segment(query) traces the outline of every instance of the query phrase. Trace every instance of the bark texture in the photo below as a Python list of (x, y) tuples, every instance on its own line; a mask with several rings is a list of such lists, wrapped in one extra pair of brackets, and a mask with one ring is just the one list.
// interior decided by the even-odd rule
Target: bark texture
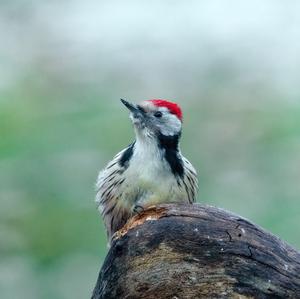
[(300, 298), (300, 253), (278, 238), (245, 219), (221, 209), (196, 204), (192, 205), (182, 205), (168, 204), (150, 208), (130, 220), (121, 231), (117, 232), (99, 275), (92, 299), (109, 298), (152, 299), (223, 298)]

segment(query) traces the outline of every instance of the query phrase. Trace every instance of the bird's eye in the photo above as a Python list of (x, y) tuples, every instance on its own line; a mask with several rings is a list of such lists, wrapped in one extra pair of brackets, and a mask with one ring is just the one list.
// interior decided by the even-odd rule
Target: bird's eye
[(158, 111), (154, 113), (154, 116), (158, 118), (161, 118), (163, 114), (161, 113), (163, 112)]

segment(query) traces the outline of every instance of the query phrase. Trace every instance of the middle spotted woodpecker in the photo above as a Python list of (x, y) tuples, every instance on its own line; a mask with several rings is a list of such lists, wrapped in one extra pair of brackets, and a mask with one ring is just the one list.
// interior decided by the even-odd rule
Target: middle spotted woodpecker
[(139, 210), (159, 203), (184, 202), (192, 204), (196, 198), (198, 187), (197, 175), (193, 165), (180, 153), (179, 144), (182, 128), (182, 110), (176, 103), (157, 99), (144, 101), (137, 105), (122, 99), (122, 103), (129, 109), (132, 122), (135, 130), (136, 140), (130, 145), (115, 156), (105, 169), (100, 172), (97, 181), (97, 190), (96, 201), (103, 218), (106, 228), (109, 240), (116, 231), (122, 228), (129, 218)]

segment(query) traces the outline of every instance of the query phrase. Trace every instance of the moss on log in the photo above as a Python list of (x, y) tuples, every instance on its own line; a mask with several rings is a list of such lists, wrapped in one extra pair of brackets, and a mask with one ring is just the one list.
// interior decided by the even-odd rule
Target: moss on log
[(125, 226), (122, 230), (116, 233), (110, 249), (100, 272), (96, 286), (91, 299), (109, 298), (152, 299), (224, 298), (300, 298), (300, 254), (290, 246), (273, 235), (245, 219), (221, 209), (196, 204), (192, 205), (180, 205), (170, 204), (153, 207), (134, 217)]

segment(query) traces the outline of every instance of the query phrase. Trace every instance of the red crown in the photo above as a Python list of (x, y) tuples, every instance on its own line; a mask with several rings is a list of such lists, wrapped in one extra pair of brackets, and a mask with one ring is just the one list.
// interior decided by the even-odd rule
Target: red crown
[(155, 99), (151, 100), (148, 101), (152, 102), (155, 106), (160, 107), (166, 107), (170, 112), (171, 113), (175, 115), (182, 121), (183, 115), (182, 116), (182, 111), (179, 105), (173, 102), (168, 101), (166, 100), (158, 99)]

